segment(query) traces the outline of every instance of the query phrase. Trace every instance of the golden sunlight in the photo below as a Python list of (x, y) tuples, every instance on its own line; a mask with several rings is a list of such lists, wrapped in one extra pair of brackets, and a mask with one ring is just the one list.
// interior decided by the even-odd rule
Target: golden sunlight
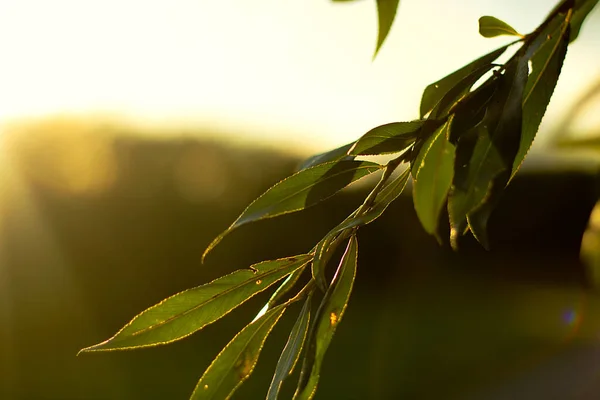
[[(392, 121), (414, 119), (421, 91), (428, 84), (508, 39), (483, 39), (477, 33), (477, 20), (480, 15), (491, 14), (508, 20), (520, 31), (527, 32), (537, 25), (549, 8), (547, 0), (494, 2), (490, 0), (448, 1), (438, 5), (434, 13), (424, 1), (404, 2), (392, 33), (377, 59), (371, 60), (376, 34), (375, 8), (368, 2), (340, 4), (324, 0), (306, 2), (246, 1), (124, 1), (25, 0), (0, 3), (0, 52), (5, 62), (0, 73), (0, 123), (16, 118), (45, 116), (60, 113), (87, 115), (94, 113), (117, 116), (153, 125), (218, 128), (253, 141), (266, 142), (314, 151), (352, 140), (374, 126)], [(580, 38), (570, 51), (547, 120), (551, 122), (597, 72), (599, 53), (597, 11), (585, 25)]]

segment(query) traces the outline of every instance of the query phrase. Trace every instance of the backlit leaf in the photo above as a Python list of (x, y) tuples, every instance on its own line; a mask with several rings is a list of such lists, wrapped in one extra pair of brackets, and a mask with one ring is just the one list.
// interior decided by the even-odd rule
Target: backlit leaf
[(413, 190), (413, 197), (415, 209), (423, 227), (430, 234), (437, 234), (438, 219), (444, 204), (453, 179), (455, 150), (453, 145), (448, 140), (451, 118), (435, 132), (424, 144), (412, 167), (412, 171), (414, 183)]
[(203, 254), (203, 258), (229, 233), (234, 229), (248, 223), (297, 211), (307, 208), (332, 196), (340, 190), (357, 180), (381, 169), (381, 165), (365, 161), (341, 160), (318, 165), (298, 172), (281, 181), (269, 189), (262, 195), (251, 203), (230, 227), (213, 240)]
[(377, 0), (378, 24), (378, 35), (377, 44), (375, 52), (375, 56), (380, 49), (388, 35), (390, 31), (396, 15), (399, 4), (399, 0)]
[(263, 291), (276, 282), (309, 262), (312, 257), (308, 254), (291, 257), (254, 264), (250, 269), (239, 270), (204, 285), (181, 292), (166, 299), (144, 311), (138, 315), (115, 335), (106, 341), (82, 350), (84, 352), (128, 349), (151, 346), (169, 343), (187, 336), (216, 321), (258, 293)]
[(287, 342), (282, 352), (278, 362), (276, 368), (266, 399), (269, 400), (276, 400), (284, 380), (291, 375), (300, 356), (308, 331), (310, 321), (311, 301), (311, 295), (306, 300), (304, 305), (291, 331)]
[(327, 287), (325, 279), (325, 270), (329, 254), (336, 250), (329, 247), (341, 232), (371, 223), (382, 215), (387, 208), (403, 191), (410, 175), (410, 169), (407, 169), (389, 183), (380, 191), (376, 197), (372, 207), (363, 214), (357, 215), (354, 213), (343, 221), (329, 232), (324, 237), (317, 245), (315, 251), (315, 255), (311, 266), (313, 277), (322, 289)]
[(471, 73), (461, 80), (444, 95), (431, 112), (430, 118), (439, 118), (447, 115), (450, 111), (456, 105), (458, 101), (462, 100), (466, 94), (470, 91), (471, 87), (486, 73), (492, 69), (493, 65), (491, 64), (485, 64), (471, 72)]
[(588, 15), (597, 5), (599, 0), (575, 0), (575, 6), (573, 10), (573, 15), (571, 19), (571, 32), (569, 42), (572, 42), (577, 39), (582, 25)]
[(509, 35), (522, 37), (524, 36), (519, 33), (512, 27), (505, 22), (498, 19), (492, 16), (484, 16), (479, 19), (479, 33), (484, 37), (489, 38), (498, 36), (503, 35)]
[(558, 19), (550, 24), (540, 35), (542, 42), (538, 46), (531, 59), (532, 69), (528, 79), (524, 94), (523, 105), (523, 119), (522, 134), (519, 151), (515, 159), (512, 171), (513, 176), (517, 172), (533, 142), (552, 95), (560, 74), (567, 49), (569, 38), (569, 27), (567, 22)]
[(321, 368), (326, 351), (343, 316), (350, 297), (356, 273), (357, 257), (358, 249), (356, 236), (352, 235), (350, 240), (329, 288), (326, 293), (317, 312), (314, 325), (309, 336), (307, 352), (304, 360), (299, 382), (294, 398), (298, 400), (305, 400), (312, 399), (316, 391), (320, 375)]
[(287, 303), (274, 308), (257, 320), (248, 325), (234, 337), (212, 362), (198, 382), (190, 400), (206, 400), (210, 399), (219, 400), (229, 399), (237, 388), (250, 376), (253, 371), (267, 337), (286, 309)]
[(420, 116), (422, 118), (433, 109), (436, 105), (444, 96), (448, 92), (461, 81), (474, 72), (485, 66), (490, 64), (504, 53), (508, 47), (508, 44), (483, 56), (461, 68), (441, 79), (427, 86), (423, 93), (420, 106)]
[(361, 137), (349, 151), (349, 154), (356, 155), (374, 155), (396, 153), (403, 151), (415, 141), (420, 131), (424, 121), (418, 120), (409, 122), (397, 122), (385, 124), (372, 129)]
[(353, 160), (354, 156), (348, 155), (348, 151), (355, 145), (355, 142), (350, 143), (327, 152), (322, 153), (311, 157), (302, 162), (297, 168), (297, 171), (303, 170), (314, 166), (333, 161), (344, 160)]

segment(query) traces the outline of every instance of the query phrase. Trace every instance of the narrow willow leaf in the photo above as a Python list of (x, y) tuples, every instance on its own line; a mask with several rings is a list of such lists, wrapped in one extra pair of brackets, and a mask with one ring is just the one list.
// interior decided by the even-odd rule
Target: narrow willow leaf
[(493, 68), (493, 64), (486, 64), (476, 69), (460, 81), (444, 95), (440, 101), (436, 105), (432, 111), (429, 118), (438, 118), (443, 117), (449, 113), (457, 104), (458, 101), (462, 100), (472, 87), (482, 76)]
[(314, 166), (333, 161), (344, 160), (353, 160), (355, 157), (348, 155), (348, 151), (355, 145), (355, 142), (350, 143), (327, 152), (322, 153), (311, 157), (302, 162), (297, 168), (297, 171), (303, 170)]
[(419, 120), (408, 122), (397, 122), (385, 124), (372, 129), (361, 137), (349, 151), (348, 154), (355, 155), (375, 155), (395, 153), (403, 151), (415, 141), (425, 121)]
[(272, 307), (286, 294), (295, 286), (305, 269), (306, 264), (292, 273), (279, 285), (279, 286), (276, 290), (271, 296), (268, 301), (265, 305), (265, 310)]
[(448, 92), (457, 84), (475, 71), (486, 65), (490, 64), (504, 53), (508, 47), (508, 44), (500, 48), (489, 53), (481, 57), (432, 84), (428, 85), (425, 89), (422, 96), (420, 107), (420, 117), (422, 118), (433, 109), (436, 105), (444, 96)]
[(437, 231), (439, 216), (444, 204), (453, 179), (455, 151), (454, 147), (448, 140), (451, 118), (435, 132), (424, 145), (414, 163), (412, 169), (414, 183), (413, 190), (414, 207), (424, 229), (429, 233), (435, 235)]
[(139, 314), (115, 335), (106, 341), (82, 350), (84, 352), (128, 349), (151, 346), (169, 343), (187, 336), (216, 321), (258, 293), (263, 291), (276, 282), (309, 262), (312, 256), (308, 255), (301, 255), (255, 264), (249, 269), (236, 271), (204, 285), (184, 291), (168, 298)]
[(569, 42), (572, 42), (577, 39), (582, 25), (588, 15), (597, 5), (599, 0), (575, 0), (575, 6), (573, 9), (573, 15), (571, 19), (571, 33), (570, 37)]
[(378, 22), (378, 35), (377, 44), (374, 56), (376, 56), (388, 35), (390, 31), (396, 15), (399, 4), (399, 0), (377, 0)]
[(342, 319), (350, 297), (356, 273), (357, 257), (358, 249), (356, 236), (352, 235), (332, 282), (322, 301), (316, 316), (315, 323), (309, 336), (307, 352), (304, 360), (299, 382), (294, 398), (298, 400), (307, 400), (313, 398), (317, 388), (323, 359), (337, 327)]
[(364, 213), (359, 215), (355, 212), (330, 231), (317, 245), (315, 251), (315, 255), (311, 266), (313, 278), (315, 279), (321, 288), (326, 288), (325, 271), (326, 265), (330, 254), (336, 250), (330, 247), (332, 243), (338, 236), (341, 232), (368, 224), (380, 217), (391, 203), (400, 196), (406, 186), (410, 172), (410, 168), (399, 175), (391, 182), (386, 185), (377, 195), (372, 207)]
[(484, 37), (489, 38), (498, 36), (503, 35), (510, 35), (514, 36), (523, 37), (524, 36), (519, 33), (512, 27), (506, 23), (492, 16), (484, 16), (479, 19), (479, 33)]
[(292, 374), (302, 351), (307, 335), (310, 321), (311, 301), (312, 296), (308, 295), (304, 305), (291, 331), (287, 342), (282, 352), (276, 367), (275, 372), (266, 397), (267, 400), (276, 400), (284, 380)]
[(519, 151), (515, 159), (512, 170), (512, 176), (517, 172), (532, 144), (551, 98), (559, 77), (567, 50), (569, 39), (569, 22), (557, 20), (549, 25), (546, 31), (541, 32), (542, 43), (531, 58), (532, 68), (524, 93), (523, 106), (523, 119), (522, 134)]
[(340, 190), (357, 180), (381, 169), (381, 165), (365, 161), (341, 160), (318, 165), (298, 172), (274, 185), (248, 206), (245, 210), (230, 227), (213, 240), (203, 254), (203, 259), (228, 233), (240, 226), (252, 222), (301, 210), (309, 207), (332, 196)]
[(250, 376), (253, 371), (267, 337), (286, 309), (287, 304), (283, 304), (267, 312), (264, 316), (248, 325), (234, 337), (212, 362), (198, 382), (189, 400), (206, 400), (210, 399), (219, 400), (229, 399), (237, 388)]

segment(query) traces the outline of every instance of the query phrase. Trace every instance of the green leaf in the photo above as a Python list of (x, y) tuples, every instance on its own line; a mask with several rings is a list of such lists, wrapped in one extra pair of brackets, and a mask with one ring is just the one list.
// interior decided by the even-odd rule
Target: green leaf
[(516, 174), (534, 140), (558, 80), (567, 50), (569, 39), (569, 24), (564, 20), (557, 19), (551, 23), (540, 33), (539, 40), (532, 44), (533, 55), (531, 59), (532, 65), (532, 70), (528, 78), (523, 101), (523, 119), (522, 134), (519, 151), (515, 159), (512, 170), (512, 175)]
[(330, 255), (335, 249), (331, 247), (332, 243), (338, 236), (342, 232), (368, 224), (380, 217), (391, 203), (403, 192), (410, 174), (410, 168), (399, 175), (391, 182), (386, 185), (377, 195), (372, 207), (362, 214), (354, 213), (339, 224), (329, 232), (324, 237), (317, 245), (315, 251), (315, 255), (311, 266), (313, 277), (318, 284), (322, 289), (327, 287), (325, 276), (325, 268)]
[(482, 16), (479, 20), (479, 33), (484, 37), (489, 38), (498, 36), (503, 35), (510, 35), (514, 36), (523, 37), (524, 36), (519, 33), (512, 27), (503, 21), (491, 16)]
[(251, 323), (236, 335), (218, 355), (204, 373), (198, 382), (189, 400), (202, 400), (213, 399), (218, 400), (229, 399), (237, 388), (248, 378), (253, 371), (267, 337), (286, 309), (287, 304), (283, 304), (269, 311), (259, 319)]
[(494, 147), (488, 131), (487, 131), (482, 123), (478, 128), (463, 135), (459, 141), (456, 151), (455, 172), (452, 188), (449, 194), (448, 206), (451, 228), (451, 236), (454, 240), (465, 232), (467, 225), (467, 215), (476, 209), (485, 199), (495, 177), (506, 170), (498, 150)]
[(344, 160), (353, 160), (355, 157), (348, 155), (349, 150), (354, 146), (356, 142), (353, 142), (337, 148), (330, 151), (315, 155), (309, 158), (304, 161), (297, 167), (297, 171), (303, 170), (314, 166), (333, 161)]
[(282, 352), (278, 362), (276, 368), (266, 399), (269, 400), (276, 400), (284, 380), (292, 374), (299, 358), (307, 336), (310, 321), (311, 301), (312, 296), (308, 295), (304, 305), (291, 331), (287, 342)]
[(291, 257), (254, 264), (250, 269), (236, 271), (204, 285), (181, 292), (166, 299), (139, 314), (116, 334), (105, 342), (83, 349), (83, 352), (131, 349), (152, 346), (169, 343), (183, 338), (216, 321), (258, 293), (263, 291), (276, 282), (309, 262), (313, 256), (307, 255)]
[(595, 7), (598, 3), (599, 0), (575, 0), (575, 6), (573, 10), (573, 15), (571, 19), (571, 33), (570, 37), (569, 42), (572, 42), (578, 38), (581, 26), (588, 15)]
[(268, 301), (260, 311), (255, 319), (256, 319), (263, 314), (272, 307), (287, 293), (295, 286), (304, 271), (306, 264), (301, 267), (290, 274), (279, 286), (276, 290), (271, 296)]
[(372, 129), (361, 137), (349, 151), (348, 154), (355, 155), (375, 155), (395, 153), (403, 151), (415, 141), (425, 121), (419, 120), (408, 122), (397, 122), (385, 124)]
[(377, 0), (378, 22), (378, 35), (377, 44), (374, 56), (376, 56), (382, 45), (389, 33), (396, 15), (399, 4), (399, 0)]
[(444, 204), (453, 179), (455, 151), (454, 147), (448, 140), (451, 119), (443, 125), (425, 142), (412, 166), (412, 171), (414, 183), (413, 192), (413, 197), (415, 209), (423, 227), (428, 233), (436, 235), (440, 213)]
[(449, 139), (451, 143), (456, 144), (462, 135), (474, 129), (484, 118), (488, 107), (491, 100), (498, 88), (500, 81), (497, 77), (492, 77), (474, 91), (470, 93), (461, 101), (456, 106), (453, 111), (454, 113), (450, 129), (450, 135)]
[[(468, 215), (472, 214), (485, 201), (491, 201), (489, 194), (493, 186), (497, 187), (495, 195), (499, 194), (506, 184), (520, 143), (522, 120), (522, 105), (524, 88), (527, 81), (527, 59), (525, 51), (521, 51), (506, 67), (505, 73), (498, 78), (497, 88), (488, 104), (484, 119), (475, 129), (461, 136), (457, 146), (454, 178), (448, 206), (450, 218), (452, 245), (456, 245), (456, 238), (465, 231)], [(485, 227), (487, 218), (476, 222), (477, 227)], [(482, 237), (482, 233), (475, 236)]]
[(381, 169), (381, 165), (365, 161), (341, 160), (319, 165), (300, 171), (281, 181), (269, 189), (262, 195), (249, 205), (230, 227), (213, 240), (203, 254), (203, 259), (225, 236), (238, 227), (248, 223), (297, 211), (307, 208), (330, 197), (351, 183), (363, 177)]
[(471, 73), (461, 80), (444, 95), (431, 112), (429, 118), (438, 118), (446, 116), (456, 106), (458, 102), (465, 99), (465, 95), (469, 92), (472, 87), (482, 76), (493, 68), (493, 64), (485, 64), (471, 72)]
[(422, 118), (433, 109), (436, 105), (444, 96), (448, 92), (461, 81), (474, 72), (487, 65), (489, 65), (506, 51), (508, 44), (500, 48), (489, 53), (468, 64), (443, 78), (427, 86), (423, 93), (420, 106), (420, 117)]
[(323, 299), (317, 313), (314, 326), (309, 336), (307, 352), (304, 360), (299, 382), (294, 398), (298, 400), (305, 400), (313, 398), (317, 387), (322, 364), (326, 351), (343, 316), (350, 297), (356, 273), (357, 257), (358, 249), (356, 236), (352, 235), (332, 282)]

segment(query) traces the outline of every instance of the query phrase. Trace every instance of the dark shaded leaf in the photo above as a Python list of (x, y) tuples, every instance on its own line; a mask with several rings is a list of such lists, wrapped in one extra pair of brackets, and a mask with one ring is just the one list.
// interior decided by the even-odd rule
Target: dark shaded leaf
[(291, 257), (254, 264), (250, 269), (236, 271), (204, 285), (184, 291), (168, 298), (139, 314), (116, 334), (106, 341), (82, 350), (84, 352), (131, 349), (166, 344), (185, 337), (216, 321), (258, 293), (263, 291), (276, 282), (309, 262), (313, 256), (307, 255)]
[(315, 251), (315, 255), (311, 266), (313, 278), (317, 281), (318, 285), (323, 289), (327, 287), (325, 276), (325, 269), (330, 254), (336, 250), (330, 247), (332, 243), (338, 236), (341, 232), (368, 224), (380, 217), (391, 203), (401, 194), (405, 187), (411, 170), (407, 169), (389, 183), (380, 191), (376, 197), (372, 207), (364, 213), (359, 215), (355, 212), (330, 231), (317, 245)]
[[(454, 178), (448, 206), (452, 231), (451, 237), (455, 246), (455, 239), (466, 230), (467, 216), (471, 214), (486, 201), (490, 201), (489, 197), (491, 189), (495, 184), (502, 190), (508, 181), (514, 160), (519, 148), (522, 122), (522, 105), (524, 88), (527, 80), (527, 60), (522, 50), (507, 66), (504, 75), (498, 78), (498, 86), (488, 104), (484, 119), (477, 127), (460, 138), (457, 147)], [(488, 217), (473, 224), (484, 228)], [(480, 231), (476, 237), (483, 237)], [(483, 217), (490, 214), (477, 214)], [(496, 195), (502, 192), (498, 190)]]
[(460, 137), (473, 129), (482, 121), (485, 116), (487, 108), (491, 100), (499, 85), (499, 80), (494, 77), (485, 82), (484, 84), (472, 92), (455, 107), (453, 118), (451, 123), (449, 139), (451, 143), (456, 144)]
[(523, 105), (523, 119), (522, 134), (519, 151), (515, 159), (512, 170), (512, 176), (517, 172), (533, 142), (558, 80), (569, 42), (569, 22), (557, 20), (548, 25), (547, 29), (541, 32), (540, 37), (541, 42), (533, 42), (533, 55), (531, 59), (532, 69), (528, 79), (524, 94)]
[(439, 216), (446, 199), (454, 174), (454, 165), (455, 151), (454, 147), (448, 140), (450, 123), (452, 118), (443, 125), (425, 142), (412, 166), (412, 174), (414, 182), (413, 191), (413, 197), (415, 209), (423, 227), (429, 233), (436, 236)]
[(395, 153), (403, 151), (415, 141), (425, 121), (419, 120), (408, 122), (397, 122), (385, 124), (372, 129), (361, 137), (349, 151), (348, 154), (355, 155), (375, 155)]
[(191, 396), (189, 400), (203, 400), (208, 399), (221, 400), (231, 398), (234, 392), (252, 373), (267, 337), (286, 309), (287, 303), (274, 308), (255, 321), (248, 325), (234, 337), (218, 355), (204, 373)]
[(467, 215), (476, 209), (485, 200), (494, 178), (506, 169), (498, 151), (494, 146), (487, 130), (481, 124), (479, 127), (462, 136), (456, 150), (455, 175), (448, 201), (448, 209), (451, 227), (451, 238), (455, 239), (466, 231), (467, 225)]
[(298, 172), (274, 185), (258, 198), (252, 202), (230, 227), (213, 240), (203, 254), (203, 258), (228, 234), (234, 229), (248, 223), (297, 211), (307, 208), (332, 196), (340, 190), (357, 180), (381, 169), (381, 165), (365, 161), (341, 160), (318, 165)]
[(344, 160), (353, 160), (355, 157), (348, 155), (348, 151), (354, 146), (356, 142), (350, 143), (327, 152), (321, 153), (311, 157), (302, 162), (296, 169), (298, 171), (306, 169), (314, 166), (333, 161)]
[(376, 49), (374, 55), (376, 56), (381, 47), (383, 43), (387, 37), (390, 31), (396, 15), (399, 4), (399, 0), (377, 0), (378, 24), (378, 36)]
[(433, 109), (436, 105), (444, 96), (448, 92), (461, 81), (474, 72), (486, 65), (490, 64), (504, 53), (508, 47), (508, 44), (500, 48), (489, 53), (468, 64), (445, 77), (427, 86), (423, 93), (420, 106), (420, 117), (422, 118)]
[(299, 358), (307, 336), (310, 321), (311, 301), (312, 296), (308, 296), (304, 305), (291, 331), (287, 342), (282, 352), (276, 367), (275, 373), (269, 388), (266, 399), (269, 400), (276, 400), (284, 380), (292, 373)]
[(484, 37), (489, 38), (498, 36), (503, 35), (510, 35), (514, 36), (523, 37), (524, 36), (519, 33), (512, 27), (506, 23), (492, 16), (484, 16), (479, 19), (479, 33)]
[(492, 181), (490, 189), (486, 198), (482, 204), (467, 216), (468, 225), (473, 235), (477, 240), (485, 249), (490, 250), (490, 245), (487, 230), (487, 225), (490, 217), (493, 211), (499, 202), (500, 196), (504, 189), (508, 180), (508, 171), (503, 171)]
[(317, 312), (314, 325), (309, 336), (307, 352), (303, 364), (298, 386), (293, 399), (304, 400), (313, 399), (318, 383), (322, 364), (326, 351), (343, 316), (350, 297), (356, 273), (357, 257), (358, 249), (356, 236), (352, 235), (330, 286), (325, 295)]
[(469, 92), (472, 86), (486, 73), (494, 66), (491, 64), (486, 64), (478, 68), (461, 80), (453, 87), (448, 91), (432, 110), (429, 118), (439, 118), (446, 115), (456, 106), (459, 101), (463, 100), (465, 95)]

